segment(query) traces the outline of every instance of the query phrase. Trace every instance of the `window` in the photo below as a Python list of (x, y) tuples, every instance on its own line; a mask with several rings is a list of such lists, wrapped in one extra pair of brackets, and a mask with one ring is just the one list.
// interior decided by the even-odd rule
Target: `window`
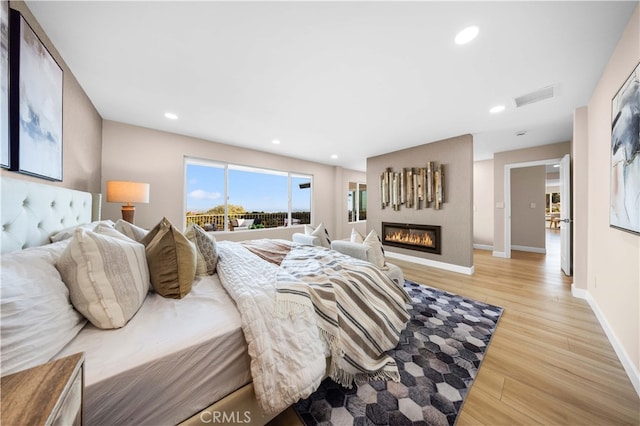
[(311, 176), (280, 171), (187, 158), (185, 162), (186, 224), (195, 223), (208, 230), (233, 230), (256, 229), (311, 223)]
[(349, 182), (348, 201), (347, 199), (348, 211), (348, 221), (353, 222), (366, 220), (367, 200), (366, 184), (357, 182)]

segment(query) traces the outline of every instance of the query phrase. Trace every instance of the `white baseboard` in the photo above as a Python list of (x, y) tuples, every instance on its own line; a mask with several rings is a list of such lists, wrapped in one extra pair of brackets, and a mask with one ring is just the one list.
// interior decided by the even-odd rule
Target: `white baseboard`
[(484, 250), (493, 251), (493, 246), (491, 245), (479, 244), (475, 244), (473, 245), (474, 249)]
[(571, 287), (572, 296), (578, 298), (586, 300), (591, 297), (590, 296), (590, 295), (586, 289), (578, 288), (574, 285), (576, 284), (572, 282)]
[(493, 251), (493, 253), (492, 253), (494, 257), (505, 258), (506, 258), (506, 254), (505, 252), (501, 252)]
[(512, 245), (511, 247), (513, 251), (514, 250), (529, 252), (537, 253), (546, 254), (546, 250), (545, 248), (533, 247), (516, 245)]
[(587, 301), (598, 320), (609, 340), (632, 384), (639, 397), (640, 395), (640, 370), (636, 367), (619, 340), (600, 309), (597, 303), (586, 289), (577, 288), (573, 282), (571, 288), (572, 294), (574, 297), (583, 299)]
[(392, 252), (385, 250), (385, 256), (419, 264), (436, 268), (463, 274), (469, 275), (473, 275), (474, 271), (474, 266), (468, 267), (427, 259), (422, 258), (398, 253)]

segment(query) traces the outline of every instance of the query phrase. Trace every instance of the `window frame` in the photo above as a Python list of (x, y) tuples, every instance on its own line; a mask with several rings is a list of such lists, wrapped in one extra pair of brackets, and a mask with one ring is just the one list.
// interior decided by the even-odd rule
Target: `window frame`
[[(349, 211), (352, 206), (348, 205), (347, 208), (347, 219), (348, 223), (353, 224), (351, 223), (365, 222), (367, 218), (363, 219), (360, 218), (361, 207), (360, 204), (360, 185), (365, 185), (365, 191), (368, 191), (367, 184), (366, 182), (354, 181), (349, 181), (348, 196), (353, 195), (353, 217), (356, 220), (349, 220)], [(351, 187), (351, 186), (355, 184), (355, 192), (354, 190), (352, 195)]]
[[(183, 163), (184, 177), (183, 186), (184, 190), (183, 205), (183, 228), (186, 228), (186, 214), (188, 210), (187, 204), (188, 194), (187, 188), (188, 182), (188, 174), (187, 170), (189, 165), (196, 165), (208, 167), (216, 167), (224, 169), (224, 192), (223, 196), (224, 208), (224, 228), (213, 232), (230, 232), (229, 225), (229, 170), (235, 170), (254, 173), (272, 174), (287, 177), (287, 223), (292, 224), (292, 219), (293, 187), (292, 182), (294, 178), (299, 178), (308, 179), (310, 183), (309, 205), (310, 223), (313, 223), (314, 217), (313, 199), (314, 175), (299, 172), (274, 169), (206, 159), (195, 157), (185, 156)], [(285, 225), (285, 227), (294, 226), (303, 226), (304, 224), (299, 225)], [(276, 229), (283, 228), (279, 226), (274, 228), (264, 228), (267, 229)]]

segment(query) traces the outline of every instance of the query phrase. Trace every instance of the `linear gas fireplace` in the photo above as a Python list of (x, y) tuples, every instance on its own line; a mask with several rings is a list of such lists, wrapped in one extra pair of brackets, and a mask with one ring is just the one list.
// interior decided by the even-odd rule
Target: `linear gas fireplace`
[(429, 225), (411, 224), (394, 223), (382, 222), (383, 244), (409, 249), (416, 250), (438, 254), (441, 254), (441, 227)]

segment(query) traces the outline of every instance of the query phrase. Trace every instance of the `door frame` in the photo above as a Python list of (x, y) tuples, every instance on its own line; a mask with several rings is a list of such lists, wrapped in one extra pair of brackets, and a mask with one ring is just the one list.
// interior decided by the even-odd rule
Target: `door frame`
[(511, 190), (511, 171), (512, 169), (555, 164), (560, 162), (563, 158), (557, 158), (553, 159), (549, 159), (507, 164), (504, 167), (504, 198), (505, 202), (504, 215), (504, 258), (511, 258), (511, 197), (510, 188)]

